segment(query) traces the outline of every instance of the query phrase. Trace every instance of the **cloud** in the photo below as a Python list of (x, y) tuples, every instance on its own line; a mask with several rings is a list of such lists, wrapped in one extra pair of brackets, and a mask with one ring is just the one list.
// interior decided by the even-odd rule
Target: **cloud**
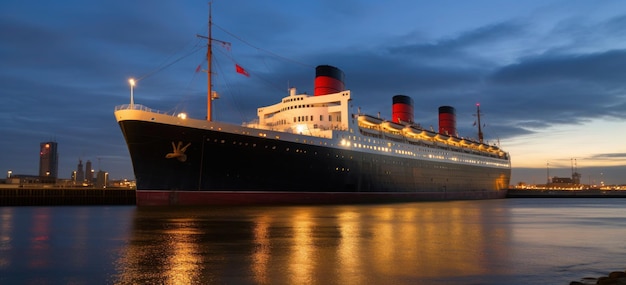
[[(483, 26), (463, 32), (455, 37), (451, 37), (436, 39), (430, 42), (422, 42), (418, 43), (394, 46), (389, 48), (390, 53), (397, 56), (408, 59), (413, 62), (425, 61), (429, 64), (443, 64), (455, 66), (465, 66), (469, 64), (487, 64), (493, 66), (495, 59), (490, 59), (480, 56), (484, 53), (480, 50), (494, 45), (501, 45), (519, 38), (525, 35), (526, 32), (521, 23), (513, 22), (504, 22)], [(492, 47), (488, 50), (494, 50)]]
[(610, 85), (615, 85), (622, 86), (617, 81), (626, 70), (626, 66), (621, 64), (626, 58), (626, 50), (610, 50), (599, 53), (585, 54), (544, 54), (537, 56), (520, 59), (520, 62), (500, 68), (490, 76), (490, 80), (495, 84), (522, 84), (567, 81), (596, 82)]
[(597, 154), (590, 157), (591, 159), (602, 160), (624, 160), (624, 164), (626, 165), (626, 153), (605, 153), (603, 154)]

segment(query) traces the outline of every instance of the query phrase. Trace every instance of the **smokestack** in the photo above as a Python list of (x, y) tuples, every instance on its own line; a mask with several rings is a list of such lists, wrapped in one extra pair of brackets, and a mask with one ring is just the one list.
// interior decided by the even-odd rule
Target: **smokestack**
[(414, 119), (413, 101), (411, 97), (404, 95), (395, 95), (392, 99), (393, 104), (392, 105), (392, 121), (395, 123), (413, 123)]
[(450, 106), (440, 106), (439, 109), (439, 133), (445, 135), (456, 136), (456, 122), (455, 109)]
[(345, 90), (344, 81), (344, 73), (339, 69), (333, 66), (327, 65), (321, 65), (316, 67), (316, 74), (314, 86), (314, 95), (317, 96), (325, 95), (340, 92)]

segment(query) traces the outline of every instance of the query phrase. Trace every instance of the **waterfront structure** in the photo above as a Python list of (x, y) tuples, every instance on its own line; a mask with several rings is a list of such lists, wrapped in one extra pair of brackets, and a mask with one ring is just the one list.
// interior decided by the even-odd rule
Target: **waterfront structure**
[(56, 179), (58, 176), (58, 148), (57, 142), (51, 141), (40, 143), (39, 164), (39, 176), (44, 177), (50, 179)]

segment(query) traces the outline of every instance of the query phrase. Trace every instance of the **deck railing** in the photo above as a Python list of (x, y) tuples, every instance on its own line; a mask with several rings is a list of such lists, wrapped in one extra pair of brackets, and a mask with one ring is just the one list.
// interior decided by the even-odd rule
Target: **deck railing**
[(115, 107), (115, 111), (122, 110), (138, 110), (143, 111), (160, 114), (173, 115), (166, 112), (152, 109), (140, 104), (133, 104), (132, 106), (129, 104), (125, 104), (123, 105), (119, 105)]

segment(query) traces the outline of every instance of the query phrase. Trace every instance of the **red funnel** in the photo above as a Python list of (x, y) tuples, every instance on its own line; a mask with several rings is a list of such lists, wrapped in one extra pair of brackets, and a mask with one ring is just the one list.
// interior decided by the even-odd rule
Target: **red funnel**
[(327, 65), (321, 65), (316, 67), (316, 75), (314, 87), (314, 95), (317, 96), (330, 94), (339, 92), (345, 90), (344, 81), (344, 73), (339, 69), (335, 67)]
[(395, 123), (413, 123), (414, 117), (413, 105), (413, 101), (411, 97), (403, 95), (397, 95), (392, 98), (393, 103), (392, 108), (392, 121)]
[(450, 106), (440, 106), (439, 109), (439, 133), (441, 134), (453, 136), (457, 136), (456, 129), (456, 122), (455, 109)]

